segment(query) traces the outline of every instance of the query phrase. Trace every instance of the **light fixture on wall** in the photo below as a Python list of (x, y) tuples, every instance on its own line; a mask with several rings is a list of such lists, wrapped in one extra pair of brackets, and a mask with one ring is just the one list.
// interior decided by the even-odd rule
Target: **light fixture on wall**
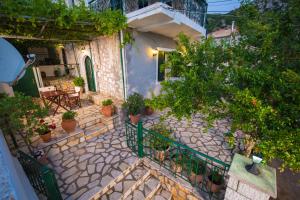
[(152, 49), (152, 51), (153, 57), (157, 55), (158, 54), (158, 50), (155, 48), (156, 49)]

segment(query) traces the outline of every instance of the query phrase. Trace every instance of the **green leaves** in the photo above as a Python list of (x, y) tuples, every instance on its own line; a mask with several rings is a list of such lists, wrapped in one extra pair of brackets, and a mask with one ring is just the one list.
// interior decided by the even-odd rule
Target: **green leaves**
[(21, 1), (3, 0), (0, 7), (1, 18), (0, 29), (0, 34), (9, 34), (13, 33), (14, 35), (39, 37), (47, 39), (52, 38), (64, 40), (66, 39), (71, 40), (86, 40), (97, 36), (106, 35), (111, 35), (127, 27), (126, 18), (120, 10), (106, 10), (102, 12), (97, 12), (86, 7), (83, 0), (80, 1), (80, 4), (72, 7), (67, 6), (64, 0), (53, 1), (51, 0), (25, 0)]
[[(174, 81), (163, 81), (160, 95), (153, 97), (152, 106), (158, 109), (171, 108), (169, 113), (180, 119), (184, 117), (190, 118), (195, 113), (199, 112), (206, 114), (208, 122), (212, 123), (216, 119), (231, 118), (231, 131), (240, 130), (244, 132), (255, 145), (254, 150), (261, 153), (266, 161), (276, 158), (282, 160), (282, 169), (289, 168), (295, 171), (300, 170), (300, 73), (300, 59), (299, 55), (300, 49), (300, 26), (296, 19), (300, 19), (300, 12), (295, 12), (300, 9), (300, 4), (295, 0), (289, 0), (286, 6), (265, 10), (260, 10), (253, 4), (244, 4), (237, 13), (238, 29), (241, 35), (239, 42), (231, 46), (222, 43), (217, 45), (212, 39), (193, 42), (184, 35), (180, 35), (177, 50), (170, 54), (167, 66), (171, 66), (171, 73), (177, 74), (181, 79)], [(234, 143), (233, 137), (228, 137), (229, 143)]]

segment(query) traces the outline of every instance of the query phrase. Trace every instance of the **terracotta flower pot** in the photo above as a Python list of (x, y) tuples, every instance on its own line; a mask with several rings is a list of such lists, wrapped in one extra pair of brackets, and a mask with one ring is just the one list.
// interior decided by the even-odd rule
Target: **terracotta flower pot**
[(169, 147), (165, 150), (156, 150), (154, 151), (154, 155), (155, 159), (161, 162), (165, 160), (168, 154), (169, 148), (171, 147)]
[(45, 134), (40, 135), (40, 137), (43, 141), (44, 142), (46, 143), (50, 141), (51, 139), (51, 131)]
[(202, 183), (203, 179), (203, 174), (198, 174), (200, 175), (195, 174), (192, 170), (191, 173), (189, 177), (190, 182), (194, 185), (198, 185)]
[(182, 166), (174, 161), (172, 161), (171, 164), (172, 171), (176, 173), (181, 173), (182, 171)]
[(106, 117), (111, 117), (114, 113), (114, 106), (112, 105), (106, 105), (108, 106), (103, 106), (102, 109), (102, 114)]
[(137, 124), (139, 122), (141, 115), (139, 114), (135, 115), (131, 115), (131, 113), (129, 116), (131, 121), (133, 124)]
[(61, 125), (64, 130), (68, 133), (74, 132), (76, 127), (77, 122), (76, 121), (75, 119), (70, 119), (66, 120), (67, 119), (63, 120), (62, 119)]
[(217, 183), (213, 181), (212, 180), (212, 175), (209, 175), (208, 178), (207, 186), (208, 190), (214, 193), (218, 192), (222, 189), (223, 185), (222, 181), (221, 183)]
[(153, 108), (149, 107), (151, 106), (146, 106), (145, 109), (145, 115), (152, 115), (154, 111)]

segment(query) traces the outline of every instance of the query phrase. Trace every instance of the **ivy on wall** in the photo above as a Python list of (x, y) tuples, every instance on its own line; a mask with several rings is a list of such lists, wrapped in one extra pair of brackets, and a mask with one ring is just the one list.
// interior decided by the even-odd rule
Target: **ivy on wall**
[(83, 0), (81, 0), (79, 4), (72, 7), (67, 6), (64, 0), (59, 0), (55, 1), (49, 0), (1, 0), (0, 5), (0, 35), (7, 35), (33, 37), (45, 39), (72, 40), (88, 40), (96, 36), (107, 35), (111, 35), (127, 27), (126, 18), (120, 10), (112, 10), (110, 9), (100, 12), (95, 11), (90, 9), (85, 5)]

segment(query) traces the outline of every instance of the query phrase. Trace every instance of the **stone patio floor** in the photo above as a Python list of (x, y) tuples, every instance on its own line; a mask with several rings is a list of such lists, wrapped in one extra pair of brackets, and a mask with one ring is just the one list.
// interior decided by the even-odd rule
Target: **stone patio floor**
[[(186, 120), (182, 120), (180, 121), (173, 117), (168, 117), (164, 122), (173, 132), (174, 139), (198, 151), (206, 154), (210, 156), (218, 159), (229, 164), (231, 163), (232, 158), (232, 154), (231, 149), (228, 144), (224, 139), (224, 133), (228, 132), (230, 127), (229, 122), (225, 120), (220, 120), (213, 124), (213, 128), (210, 128), (206, 131), (207, 124), (201, 114), (195, 114), (190, 121)], [(143, 126), (147, 128), (154, 124), (159, 122), (161, 116), (165, 113), (161, 112), (159, 113), (155, 113), (152, 115), (143, 117)]]
[[(49, 162), (49, 166), (54, 169), (63, 199), (69, 199), (67, 200), (77, 199), (88, 191), (99, 191), (106, 186), (126, 169), (138, 160), (137, 156), (133, 154), (126, 144), (125, 133), (125, 128), (122, 124), (120, 127), (113, 129), (102, 135), (87, 141), (81, 143), (77, 145), (72, 145), (72, 141), (68, 142), (66, 141), (61, 142), (60, 146), (66, 146), (66, 148), (51, 148), (48, 154)], [(221, 160), (227, 163), (231, 163), (231, 153), (230, 149), (224, 140), (223, 133), (228, 131), (229, 126), (227, 121), (218, 121), (212, 128), (208, 129), (208, 133), (204, 132), (204, 128), (206, 124), (201, 115), (195, 115), (190, 122), (186, 120), (179, 121), (171, 117), (164, 121), (174, 132), (173, 136), (177, 140), (201, 152)], [(146, 116), (142, 118), (144, 127), (148, 127), (160, 120), (161, 113), (156, 113), (151, 116)]]
[(67, 200), (77, 199), (86, 192), (93, 189), (93, 191), (97, 190), (99, 191), (110, 183), (114, 179), (118, 176), (127, 168), (135, 162), (137, 158), (126, 145), (124, 134), (124, 129), (120, 127), (101, 136), (71, 147), (69, 149), (62, 151), (58, 148), (52, 148), (48, 154), (49, 162), (49, 166), (55, 170), (58, 183), (63, 199), (69, 199)]

